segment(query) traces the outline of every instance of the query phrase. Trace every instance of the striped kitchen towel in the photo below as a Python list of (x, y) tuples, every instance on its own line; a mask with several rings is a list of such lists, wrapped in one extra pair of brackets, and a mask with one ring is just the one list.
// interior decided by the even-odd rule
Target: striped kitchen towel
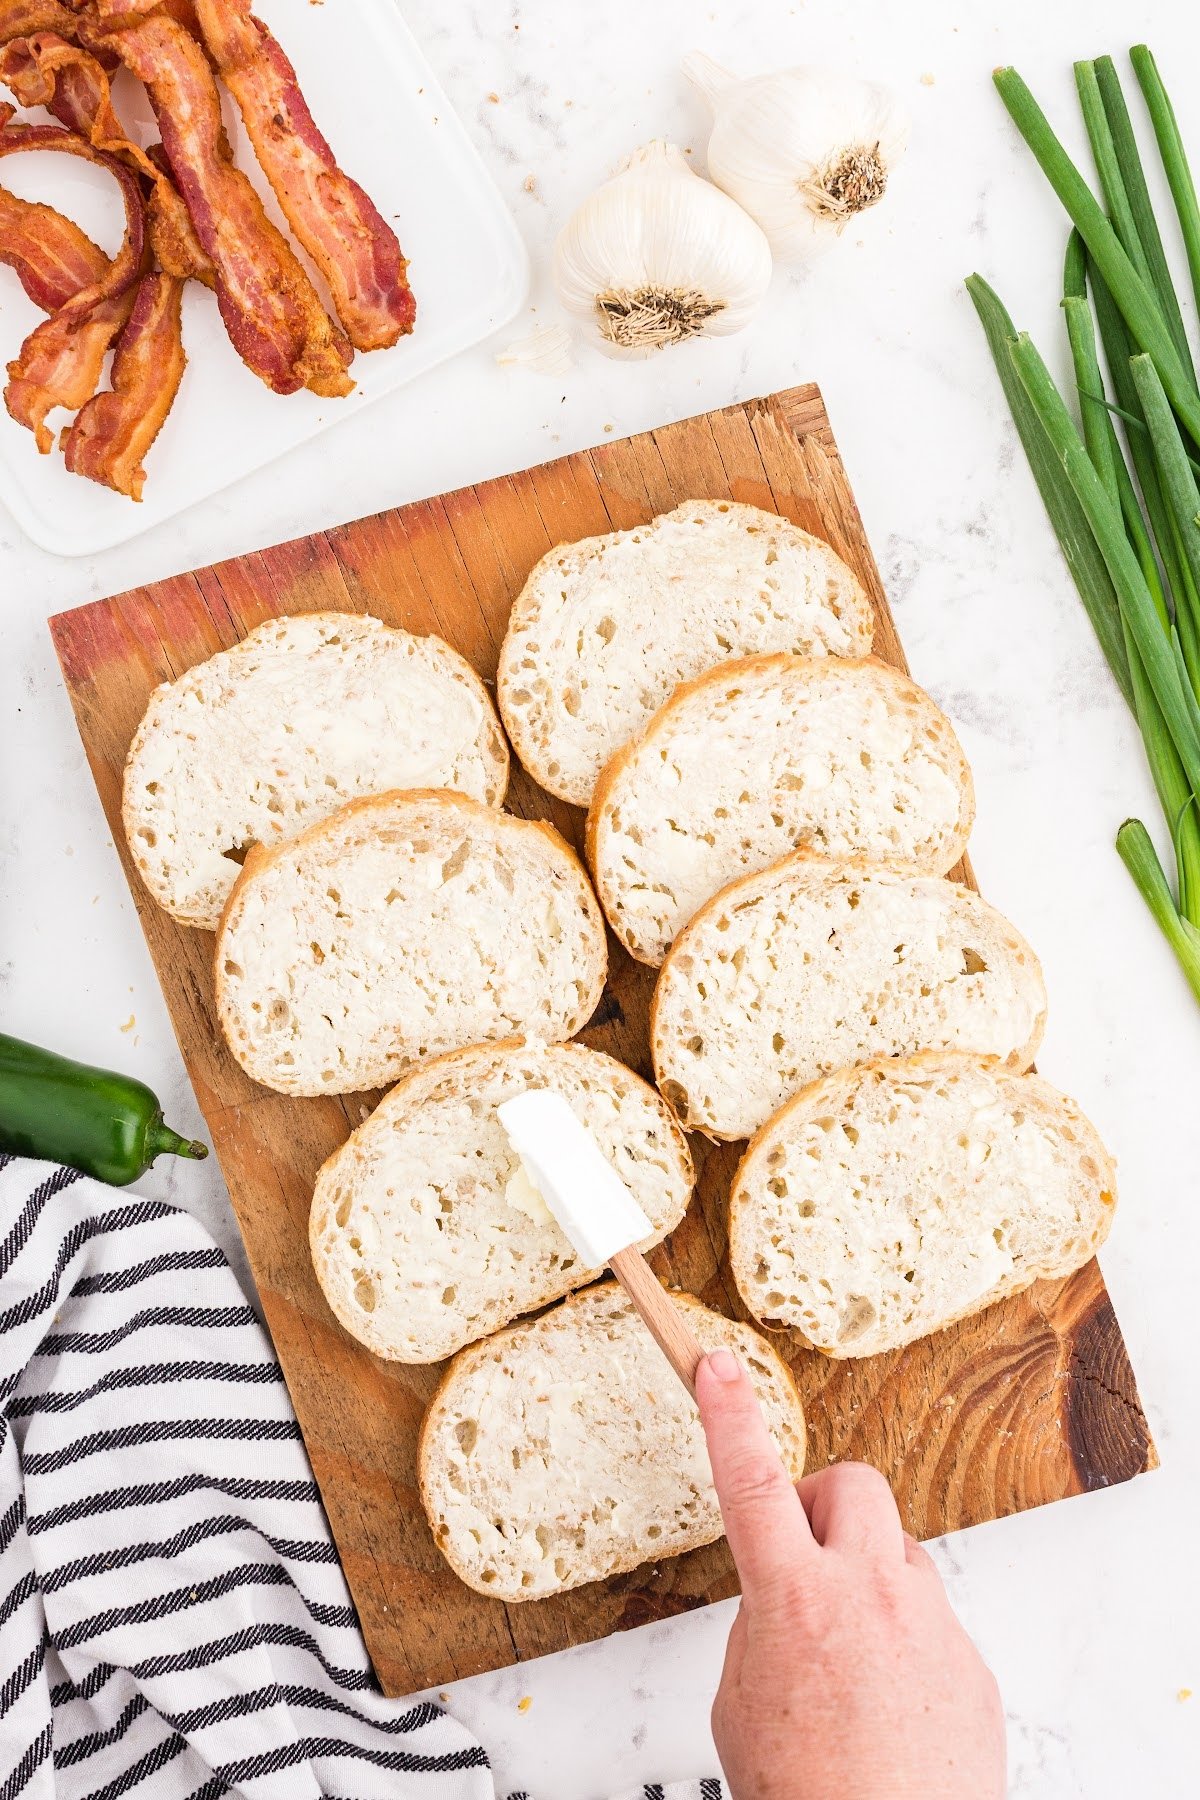
[[(0, 1800), (141, 1800), (308, 1800), (322, 1795), (354, 1800), (496, 1800), (487, 1752), (434, 1704), (390, 1702), (378, 1693), (286, 1390), (269, 1342), (221, 1253), (189, 1214), (54, 1167), (0, 1157)], [(723, 1800), (720, 1781), (643, 1790), (648, 1800)]]

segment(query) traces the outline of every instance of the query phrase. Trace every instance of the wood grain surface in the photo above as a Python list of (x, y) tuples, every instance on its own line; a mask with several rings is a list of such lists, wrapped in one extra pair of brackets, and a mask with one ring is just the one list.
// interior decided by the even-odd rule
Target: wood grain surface
[[(320, 609), (367, 611), (393, 624), (444, 636), (491, 682), (510, 605), (535, 560), (556, 543), (639, 523), (687, 498), (731, 498), (774, 510), (827, 539), (863, 579), (878, 611), (875, 651), (901, 668), (905, 660), (817, 388), (806, 386), (689, 420), (88, 605), (50, 621), (91, 768), (225, 1178), (379, 1679), (388, 1694), (409, 1692), (665, 1617), (735, 1592), (736, 1574), (723, 1543), (558, 1597), (510, 1606), (475, 1595), (455, 1579), (433, 1546), (417, 1497), (413, 1454), (422, 1410), (441, 1371), (379, 1361), (345, 1334), (325, 1305), (307, 1255), (307, 1218), (314, 1175), (375, 1097), (286, 1099), (253, 1085), (223, 1047), (213, 1014), (212, 936), (177, 926), (150, 901), (130, 863), (120, 823), (121, 765), (152, 688), (235, 641), (268, 616)], [(810, 1427), (810, 1469), (845, 1457), (870, 1460), (891, 1479), (908, 1529), (923, 1538), (1131, 1478), (1156, 1460), (1122, 1338), (1096, 1263), (1066, 1281), (1044, 1284), (899, 1353), (841, 1363), (804, 1351), (791, 1355)], [(733, 1316), (745, 1317), (727, 1270), (725, 1200), (739, 1148), (695, 1141), (699, 1191), (683, 1223), (651, 1257), (658, 1274)], [(583, 1038), (650, 1077), (646, 1025), (653, 975), (611, 943), (611, 981)], [(549, 818), (578, 844), (583, 814), (544, 794), (516, 768), (509, 803), (516, 812)]]

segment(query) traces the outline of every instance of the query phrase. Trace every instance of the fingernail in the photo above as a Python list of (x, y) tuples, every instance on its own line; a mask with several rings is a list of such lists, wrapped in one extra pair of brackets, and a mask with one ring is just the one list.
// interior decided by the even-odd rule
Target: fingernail
[(721, 1347), (709, 1353), (706, 1360), (713, 1374), (718, 1381), (727, 1384), (736, 1382), (740, 1375), (740, 1366), (736, 1357), (728, 1348)]

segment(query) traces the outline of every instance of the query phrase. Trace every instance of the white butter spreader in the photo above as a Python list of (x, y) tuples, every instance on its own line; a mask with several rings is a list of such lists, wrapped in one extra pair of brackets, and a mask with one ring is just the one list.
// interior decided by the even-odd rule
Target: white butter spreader
[(557, 1224), (588, 1268), (609, 1266), (690, 1394), (695, 1397), (695, 1373), (705, 1353), (636, 1246), (652, 1235), (654, 1228), (592, 1135), (559, 1092), (549, 1089), (530, 1089), (500, 1103), (496, 1111), (511, 1145)]

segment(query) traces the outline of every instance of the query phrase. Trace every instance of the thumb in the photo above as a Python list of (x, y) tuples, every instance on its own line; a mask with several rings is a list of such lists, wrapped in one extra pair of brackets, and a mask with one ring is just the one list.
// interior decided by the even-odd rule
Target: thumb
[(707, 1354), (698, 1367), (695, 1381), (696, 1397), (707, 1442), (713, 1477), (729, 1543), (741, 1580), (744, 1597), (750, 1602), (776, 1591), (781, 1580), (794, 1574), (797, 1563), (816, 1549), (808, 1518), (763, 1417), (751, 1380), (733, 1352), (724, 1347)]

